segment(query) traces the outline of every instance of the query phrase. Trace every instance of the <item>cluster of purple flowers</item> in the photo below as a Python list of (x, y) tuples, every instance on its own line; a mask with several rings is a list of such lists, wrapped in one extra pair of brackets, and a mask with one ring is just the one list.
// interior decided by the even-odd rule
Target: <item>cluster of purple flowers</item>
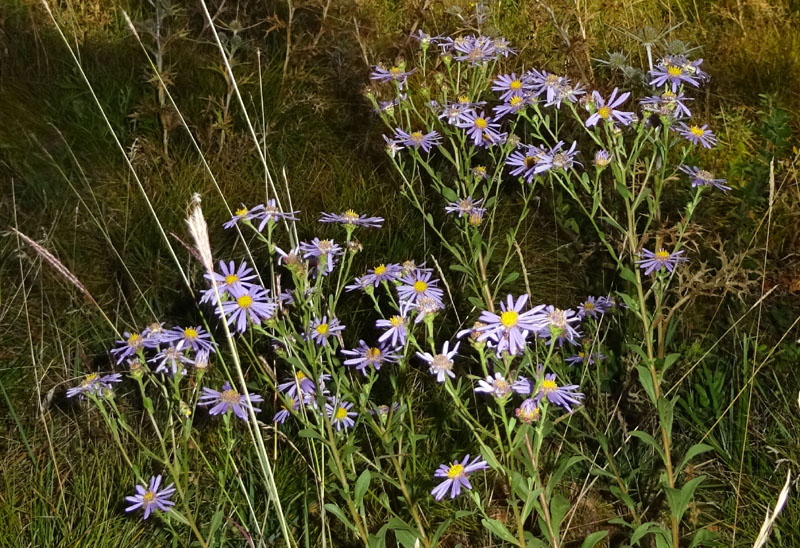
[(278, 206), (275, 199), (269, 199), (266, 204), (260, 204), (248, 209), (243, 203), (240, 208), (236, 210), (230, 220), (224, 223), (223, 227), (227, 229), (233, 228), (239, 222), (247, 223), (251, 224), (260, 232), (271, 223), (275, 223), (280, 220), (293, 221), (297, 220), (296, 214), (300, 211), (294, 211), (284, 212)]
[(265, 320), (272, 318), (278, 306), (269, 295), (269, 290), (256, 283), (250, 282), (258, 276), (244, 261), (237, 267), (233, 260), (228, 263), (219, 260), (219, 266), (221, 273), (214, 272), (205, 274), (205, 278), (211, 282), (211, 287), (203, 293), (200, 303), (209, 302), (213, 304), (217, 315), (226, 319), (226, 323), (233, 326), (237, 332), (242, 333), (247, 329), (248, 321), (259, 325)]
[(203, 406), (211, 406), (208, 413), (213, 416), (216, 415), (226, 414), (231, 411), (240, 419), (244, 421), (248, 421), (247, 412), (247, 408), (252, 408), (254, 413), (259, 412), (260, 409), (250, 404), (264, 401), (261, 395), (253, 394), (241, 394), (227, 381), (223, 384), (221, 392), (207, 387), (203, 387), (198, 401), (198, 405)]
[(283, 424), (291, 415), (299, 410), (301, 405), (310, 410), (319, 410), (319, 399), (324, 400), (324, 410), (333, 427), (338, 431), (349, 429), (355, 426), (355, 419), (359, 413), (352, 411), (353, 403), (345, 401), (338, 396), (330, 397), (330, 392), (326, 389), (325, 382), (331, 379), (330, 375), (322, 374), (316, 382), (312, 380), (303, 372), (298, 370), (293, 377), (278, 385), (278, 389), (285, 401), (281, 410), (276, 413), (273, 420), (278, 424)]
[[(210, 354), (216, 352), (216, 345), (211, 339), (211, 335), (200, 326), (176, 327), (167, 330), (162, 323), (153, 323), (140, 333), (123, 332), (123, 339), (116, 341), (117, 346), (110, 351), (118, 365), (124, 361), (133, 369), (138, 368), (145, 362), (155, 364), (155, 373), (168, 372), (173, 376), (179, 373), (185, 374), (184, 365), (193, 365), (199, 369), (207, 367)], [(154, 354), (148, 359), (145, 355), (145, 349)]]

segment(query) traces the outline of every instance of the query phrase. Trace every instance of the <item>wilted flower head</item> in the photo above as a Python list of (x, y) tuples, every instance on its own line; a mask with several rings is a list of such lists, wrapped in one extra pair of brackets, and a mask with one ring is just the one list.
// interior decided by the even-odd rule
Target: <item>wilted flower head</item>
[(475, 200), (470, 196), (467, 197), (454, 202), (450, 202), (445, 208), (446, 213), (458, 213), (459, 217), (467, 216), (482, 203), (483, 199)]
[(416, 356), (425, 361), (429, 366), (429, 372), (436, 377), (437, 383), (444, 383), (447, 376), (455, 379), (455, 375), (452, 370), (453, 362), (453, 358), (457, 353), (460, 342), (456, 344), (452, 350), (449, 350), (449, 340), (443, 344), (441, 353), (434, 355), (427, 352), (422, 353), (417, 351)]
[(606, 167), (610, 164), (613, 159), (613, 154), (605, 150), (600, 150), (596, 151), (593, 163), (598, 168), (602, 168)]
[(451, 465), (441, 464), (434, 474), (435, 478), (445, 478), (445, 480), (435, 487), (431, 493), (436, 500), (442, 500), (447, 494), (452, 499), (456, 498), (461, 492), (462, 488), (469, 490), (473, 489), (467, 478), (473, 472), (489, 468), (489, 464), (477, 455), (470, 463), (470, 456), (468, 453), (461, 462), (456, 460)]
[(539, 420), (541, 412), (537, 403), (533, 398), (526, 398), (515, 411), (515, 415), (521, 422), (529, 424)]
[(158, 364), (155, 370), (156, 373), (169, 372), (173, 377), (179, 373), (184, 375), (186, 371), (183, 368), (183, 364), (193, 364), (194, 362), (186, 353), (182, 348), (178, 348), (174, 344), (160, 350), (153, 358), (146, 360), (150, 363), (156, 363)]
[(491, 394), (496, 398), (500, 399), (508, 395), (512, 392), (512, 383), (506, 380), (506, 379), (501, 373), (497, 372), (493, 377), (490, 375), (478, 382), (478, 387), (474, 389), (476, 393), (484, 393)]
[(111, 391), (113, 383), (121, 382), (121, 374), (111, 374), (102, 376), (98, 373), (92, 373), (85, 376), (79, 385), (68, 389), (66, 392), (66, 397), (70, 398), (77, 395), (83, 400), (86, 394), (101, 396), (107, 391)]
[(688, 167), (690, 166), (682, 165), (678, 169), (691, 177), (692, 187), (703, 186), (712, 186), (726, 192), (732, 188), (725, 184), (727, 180), (720, 178), (714, 178), (713, 174), (696, 166)]
[(576, 312), (570, 309), (563, 310), (550, 305), (543, 312), (544, 325), (537, 331), (537, 335), (547, 340), (554, 338), (560, 345), (566, 340), (572, 344), (578, 344), (579, 333), (573, 324), (577, 324), (581, 321)]
[(574, 141), (568, 150), (562, 150), (564, 143), (560, 140), (556, 145), (552, 147), (550, 151), (546, 153), (535, 169), (536, 174), (552, 169), (565, 171), (571, 169), (575, 164), (582, 165), (574, 159), (580, 152), (576, 150), (577, 142)]

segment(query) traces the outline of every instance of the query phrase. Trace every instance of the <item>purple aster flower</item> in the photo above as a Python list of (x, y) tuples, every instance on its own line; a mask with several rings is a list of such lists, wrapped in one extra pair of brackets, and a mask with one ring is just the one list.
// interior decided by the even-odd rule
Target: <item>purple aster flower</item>
[(169, 499), (176, 490), (171, 483), (163, 489), (159, 489), (163, 477), (160, 475), (150, 478), (149, 486), (135, 485), (136, 495), (124, 497), (126, 501), (132, 504), (125, 509), (125, 512), (131, 512), (140, 508), (144, 509), (144, 515), (143, 519), (147, 519), (153, 510), (161, 512), (168, 512), (175, 503)]
[(183, 376), (186, 372), (183, 368), (183, 364), (193, 364), (194, 360), (189, 357), (184, 350), (173, 345), (170, 345), (159, 352), (152, 358), (148, 360), (148, 363), (156, 363), (158, 364), (155, 370), (156, 373), (167, 372), (174, 376), (180, 372)]
[[(247, 410), (248, 404), (247, 399), (247, 395), (241, 395), (227, 380), (222, 387), (222, 391), (217, 391), (207, 387), (203, 387), (201, 394), (198, 400), (198, 405), (205, 406), (213, 405), (209, 411), (209, 415), (218, 415), (225, 414), (232, 410), (237, 417), (244, 421), (248, 420)], [(263, 401), (262, 396), (255, 394), (248, 395), (252, 403), (258, 403)], [(258, 413), (260, 409), (256, 407), (252, 407), (254, 413)]]
[(379, 338), (379, 342), (384, 342), (391, 339), (391, 346), (393, 347), (404, 346), (406, 342), (406, 335), (407, 335), (405, 318), (401, 315), (395, 315), (387, 319), (380, 319), (376, 321), (376, 327), (381, 328), (385, 328), (386, 330)]
[(510, 171), (510, 175), (522, 177), (527, 183), (531, 183), (535, 175), (549, 169), (540, 167), (548, 156), (546, 152), (540, 147), (528, 145), (522, 145), (523, 150), (517, 150), (510, 154), (507, 161), (508, 166), (515, 167)]
[(578, 310), (577, 317), (581, 319), (588, 317), (596, 319), (606, 311), (603, 303), (593, 296), (588, 296), (584, 302), (578, 306)]
[(581, 351), (575, 355), (565, 359), (565, 362), (570, 365), (574, 365), (580, 363), (584, 363), (587, 365), (591, 365), (598, 361), (605, 359), (605, 356), (598, 352), (589, 354), (585, 352)]
[(400, 278), (401, 269), (402, 270), (400, 265), (395, 263), (383, 264), (383, 263), (368, 271), (367, 275), (366, 275), (361, 278), (361, 283), (364, 285), (372, 285), (377, 288), (382, 282), (392, 282)]
[(482, 111), (479, 113), (472, 111), (463, 114), (456, 126), (467, 130), (467, 135), (472, 141), (474, 146), (486, 146), (486, 144), (494, 144), (502, 141), (503, 137), (499, 132), (499, 123), (494, 122), (491, 118), (484, 115)]
[(597, 299), (598, 307), (602, 307), (606, 313), (617, 308), (627, 308), (625, 304), (618, 303), (614, 296), (610, 295), (608, 296), (602, 296)]
[(372, 287), (374, 281), (366, 276), (354, 278), (353, 283), (345, 286), (345, 291), (350, 292), (360, 290), (364, 291)]
[(248, 222), (255, 218), (258, 218), (261, 213), (264, 209), (264, 205), (260, 204), (249, 210), (243, 203), (240, 208), (236, 210), (230, 220), (223, 224), (223, 228), (228, 229), (232, 228), (239, 222)]
[(425, 49), (430, 45), (434, 45), (438, 43), (442, 40), (443, 36), (432, 36), (426, 33), (419, 28), (416, 33), (412, 33), (410, 37), (418, 42), (419, 42), (421, 48)]
[(405, 71), (403, 67), (395, 66), (388, 69), (379, 65), (375, 65), (370, 75), (370, 80), (381, 82), (397, 82), (399, 88), (402, 89), (407, 81), (408, 76), (414, 73), (417, 69), (413, 69), (410, 71)]
[(136, 356), (139, 351), (144, 348), (144, 337), (138, 333), (132, 333), (127, 331), (123, 333), (123, 339), (116, 341), (117, 347), (110, 351), (112, 355), (117, 358), (116, 364), (118, 364), (127, 359)]
[(578, 344), (580, 334), (572, 324), (580, 324), (580, 319), (575, 311), (570, 309), (563, 310), (550, 305), (548, 305), (543, 313), (545, 324), (535, 333), (540, 337), (549, 340), (553, 337), (561, 346), (565, 340), (574, 345)]
[(243, 334), (247, 327), (248, 318), (255, 324), (260, 325), (262, 321), (272, 318), (278, 306), (269, 298), (268, 290), (258, 286), (253, 286), (234, 300), (226, 301), (222, 303), (222, 312), (217, 308), (217, 314), (225, 318), (228, 325), (235, 325), (235, 330)]
[(374, 228), (380, 228), (385, 220), (381, 217), (368, 217), (365, 215), (360, 215), (350, 208), (342, 214), (322, 213), (322, 218), (320, 218), (319, 222), (324, 223), (337, 223), (347, 225), (360, 226)]
[(431, 493), (437, 501), (442, 499), (449, 493), (449, 497), (453, 499), (460, 495), (462, 488), (468, 490), (473, 489), (467, 478), (473, 472), (489, 468), (489, 464), (477, 455), (470, 463), (470, 456), (468, 453), (461, 462), (455, 461), (451, 465), (442, 464), (434, 473), (434, 478), (445, 478), (445, 480), (434, 488)]
[(540, 390), (534, 398), (537, 404), (543, 399), (546, 399), (549, 403), (557, 405), (565, 409), (566, 411), (572, 413), (572, 405), (580, 405), (584, 395), (577, 391), (579, 385), (569, 385), (559, 387), (555, 380), (556, 374), (546, 374), (542, 380)]
[(497, 58), (497, 51), (494, 43), (489, 37), (468, 35), (459, 37), (453, 40), (452, 45), (453, 56), (456, 61), (469, 62), (473, 66), (484, 63)]
[(482, 199), (475, 201), (470, 195), (465, 198), (454, 202), (450, 202), (445, 208), (445, 213), (458, 213), (459, 218), (465, 216), (469, 216), (470, 213), (482, 203)]
[[(211, 273), (205, 273), (204, 277), (210, 281), (215, 279), (220, 296), (228, 294), (235, 298), (247, 291), (247, 289), (256, 285), (248, 281), (257, 277), (243, 260), (237, 268), (233, 260), (226, 264), (224, 261), (219, 261), (219, 266), (221, 274), (215, 272)], [(200, 301), (201, 303), (210, 302), (216, 304), (216, 292), (213, 286), (204, 292)]]
[(600, 150), (596, 151), (595, 156), (593, 161), (594, 165), (598, 168), (602, 168), (606, 167), (610, 164), (613, 159), (613, 154), (605, 150)]
[(352, 428), (355, 424), (354, 418), (357, 416), (357, 413), (351, 410), (353, 403), (348, 402), (341, 400), (337, 397), (333, 397), (332, 403), (326, 403), (325, 407), (332, 426), (336, 427), (337, 431), (344, 429)]
[(371, 347), (360, 339), (358, 348), (350, 350), (342, 350), (342, 354), (351, 358), (343, 361), (344, 365), (354, 367), (365, 376), (367, 375), (367, 368), (372, 367), (375, 371), (379, 371), (383, 363), (394, 363), (399, 359), (396, 353), (391, 349), (383, 345), (376, 347)]
[(441, 353), (434, 355), (427, 352), (417, 352), (416, 356), (428, 363), (430, 374), (435, 375), (437, 383), (445, 383), (446, 377), (455, 378), (455, 375), (452, 370), (453, 362), (453, 358), (457, 353), (460, 342), (456, 343), (452, 351), (449, 350), (449, 341), (446, 341), (443, 345)]
[(82, 399), (85, 399), (85, 395), (88, 394), (99, 396), (103, 396), (104, 392), (112, 390), (112, 384), (121, 382), (121, 374), (111, 374), (102, 376), (98, 373), (92, 373), (85, 376), (81, 383), (77, 386), (70, 388), (66, 391), (66, 397), (71, 398), (77, 395)]
[(654, 113), (675, 120), (691, 117), (691, 112), (683, 102), (693, 100), (686, 97), (683, 93), (677, 94), (671, 90), (667, 90), (660, 95), (652, 96), (641, 99), (640, 103), (642, 104), (645, 111)]
[(707, 78), (707, 74), (698, 68), (703, 59), (694, 62), (690, 62), (683, 56), (667, 56), (659, 62), (659, 63), (649, 74), (651, 78), (650, 86), (660, 87), (670, 83), (673, 92), (677, 91), (681, 84), (685, 83), (695, 87), (699, 87), (701, 82)]
[(303, 371), (297, 370), (294, 376), (290, 379), (285, 381), (277, 386), (277, 389), (289, 397), (295, 397), (299, 392), (303, 397), (315, 394), (317, 387), (313, 380), (310, 379)]
[(522, 422), (528, 424), (539, 421), (541, 411), (536, 400), (532, 398), (526, 398), (515, 411), (516, 417)]
[(537, 96), (545, 95), (547, 104), (552, 103), (559, 91), (559, 87), (569, 83), (569, 80), (554, 74), (550, 74), (545, 71), (539, 71), (532, 69), (524, 75), (533, 89), (534, 94)]
[(717, 143), (717, 139), (712, 130), (708, 129), (708, 125), (705, 124), (701, 126), (693, 125), (689, 126), (683, 122), (679, 122), (674, 128), (685, 138), (694, 144), (700, 144), (706, 148), (713, 148)]
[(480, 313), (479, 322), (485, 324), (473, 330), (480, 333), (477, 338), (478, 342), (490, 341), (497, 345), (496, 351), (498, 356), (504, 351), (508, 351), (512, 355), (516, 355), (524, 349), (526, 339), (530, 332), (537, 331), (543, 324), (544, 320), (541, 315), (544, 306), (540, 305), (528, 311), (523, 311), (528, 299), (528, 295), (521, 295), (516, 300), (509, 294), (506, 302), (500, 302), (501, 313), (500, 315), (487, 311)]
[(533, 392), (534, 386), (532, 382), (526, 377), (522, 376), (518, 376), (516, 380), (511, 384), (512, 391), (518, 394), (527, 396)]
[(531, 94), (527, 94), (523, 96), (514, 95), (506, 102), (494, 107), (493, 108), (496, 118), (499, 119), (507, 115), (516, 114), (533, 104), (534, 100)]
[(283, 424), (291, 415), (293, 411), (297, 412), (300, 407), (300, 400), (288, 395), (286, 398), (288, 401), (287, 403), (283, 403), (281, 409), (273, 416), (273, 421), (278, 424)]
[(438, 117), (441, 120), (446, 119), (448, 124), (455, 125), (462, 121), (462, 115), (469, 113), (474, 114), (476, 108), (479, 108), (485, 104), (485, 101), (475, 102), (476, 103), (471, 102), (468, 96), (464, 95), (458, 97), (457, 101), (444, 105)]
[(671, 253), (661, 248), (654, 253), (646, 249), (642, 249), (640, 256), (643, 257), (635, 262), (645, 271), (645, 275), (649, 275), (654, 272), (659, 271), (665, 268), (672, 273), (677, 264), (688, 261), (688, 258), (682, 256), (684, 252), (683, 250), (675, 251)]
[(502, 56), (506, 58), (513, 54), (516, 54), (516, 50), (510, 47), (510, 44), (506, 38), (501, 36), (493, 39), (492, 43), (497, 55)]
[(490, 375), (478, 382), (478, 387), (474, 389), (476, 393), (483, 393), (492, 394), (495, 398), (499, 399), (509, 395), (512, 391), (512, 383), (508, 382), (502, 374), (498, 372), (493, 377)]
[(332, 335), (336, 335), (345, 329), (345, 326), (340, 324), (339, 320), (336, 318), (332, 318), (329, 322), (326, 315), (321, 318), (322, 319), (315, 318), (311, 323), (309, 327), (310, 338), (320, 346), (326, 346), (328, 343), (328, 338)]
[(436, 286), (440, 280), (432, 278), (432, 273), (419, 270), (416, 271), (401, 278), (401, 283), (397, 288), (397, 292), (400, 299), (409, 303), (416, 303), (421, 297), (428, 297), (442, 303), (443, 291)]
[(596, 90), (592, 94), (596, 110), (586, 121), (586, 127), (590, 127), (595, 125), (602, 120), (608, 123), (618, 122), (620, 125), (626, 126), (633, 122), (635, 114), (632, 112), (616, 110), (630, 97), (630, 92), (625, 92), (618, 96), (619, 88), (614, 88), (607, 102)]
[(483, 220), (483, 217), (487, 210), (486, 208), (474, 208), (470, 213), (468, 217), (468, 221), (470, 225), (475, 227), (480, 226)]
[(260, 232), (270, 223), (276, 223), (280, 220), (297, 221), (296, 215), (299, 211), (282, 212), (278, 207), (275, 199), (269, 199), (263, 209), (254, 217), (261, 220), (257, 230)]
[(215, 352), (214, 344), (211, 340), (211, 335), (200, 326), (183, 328), (175, 327), (165, 333), (162, 337), (162, 342), (176, 345), (177, 349), (188, 348), (195, 352), (203, 350), (209, 352)]
[(537, 174), (553, 169), (569, 170), (576, 164), (582, 165), (574, 159), (580, 152), (576, 150), (577, 142), (573, 142), (571, 146), (568, 150), (562, 150), (564, 143), (560, 141), (547, 152), (539, 163), (534, 169)]
[(532, 90), (532, 85), (523, 78), (518, 78), (514, 72), (509, 75), (505, 74), (497, 77), (492, 84), (492, 91), (502, 92), (499, 98), (502, 101), (506, 101), (515, 96), (521, 97)]
[(326, 239), (321, 240), (316, 237), (310, 242), (301, 242), (299, 246), (304, 258), (314, 258), (319, 261), (324, 263), (324, 268), (321, 274), (326, 275), (330, 273), (334, 270), (336, 262), (336, 257), (344, 253), (341, 247), (332, 240)]
[(428, 133), (424, 133), (418, 130), (408, 133), (399, 128), (395, 128), (395, 141), (403, 146), (416, 149), (422, 148), (424, 152), (429, 153), (432, 147), (438, 145), (441, 139), (439, 133), (434, 130)]
[(720, 178), (714, 178), (713, 174), (696, 166), (689, 167), (689, 166), (683, 165), (679, 166), (679, 170), (690, 176), (692, 183), (692, 187), (703, 186), (713, 186), (725, 192), (726, 192), (732, 188), (725, 184), (727, 180)]

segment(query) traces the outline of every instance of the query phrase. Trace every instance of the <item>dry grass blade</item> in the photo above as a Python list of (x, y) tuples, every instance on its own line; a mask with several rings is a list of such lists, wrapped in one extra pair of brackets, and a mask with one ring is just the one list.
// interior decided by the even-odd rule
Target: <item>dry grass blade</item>
[(791, 471), (788, 471), (786, 481), (780, 493), (777, 501), (772, 511), (767, 510), (767, 515), (754, 544), (752, 548), (762, 548), (767, 544), (772, 528), (778, 516), (787, 502), (791, 484)]
[(45, 248), (32, 239), (15, 228), (11, 227), (11, 230), (26, 243), (44, 260), (48, 263), (68, 281), (83, 293), (94, 305), (99, 307), (97, 302), (86, 288), (80, 281), (70, 270)]

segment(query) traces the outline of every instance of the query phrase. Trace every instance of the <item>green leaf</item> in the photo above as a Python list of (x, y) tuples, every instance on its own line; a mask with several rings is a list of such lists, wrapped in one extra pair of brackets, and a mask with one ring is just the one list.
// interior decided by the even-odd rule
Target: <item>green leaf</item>
[(656, 400), (652, 376), (650, 369), (642, 365), (638, 365), (636, 368), (639, 375), (639, 379), (641, 384), (645, 390), (652, 403), (655, 404)]
[(676, 470), (676, 475), (682, 471), (692, 458), (703, 453), (713, 450), (713, 447), (709, 445), (700, 443), (694, 445), (688, 449), (684, 458)]
[(551, 522), (556, 538), (560, 537), (560, 528), (564, 518), (569, 510), (570, 506), (569, 500), (568, 500), (563, 496), (559, 494), (555, 494), (550, 501), (550, 510)]
[(576, 464), (587, 459), (580, 455), (576, 455), (567, 459), (563, 459), (559, 466), (551, 476), (547, 484), (545, 492), (545, 497), (550, 500), (553, 490), (567, 471), (567, 470)]
[(662, 448), (651, 435), (643, 431), (637, 430), (630, 432), (630, 436), (640, 439), (652, 447), (661, 457), (662, 461), (666, 462), (665, 455)]
[(501, 284), (500, 287), (502, 287), (513, 282), (518, 279), (520, 275), (519, 272), (514, 271), (508, 274)]
[(637, 527), (634, 531), (631, 537), (630, 542), (633, 547), (638, 544), (640, 540), (650, 533), (652, 530), (657, 529), (658, 525), (654, 522), (646, 522)]
[(441, 193), (446, 200), (450, 202), (453, 202), (458, 201), (458, 197), (456, 193), (451, 189), (447, 187), (444, 187), (441, 189)]
[(610, 485), (609, 489), (614, 496), (618, 499), (622, 501), (630, 510), (635, 510), (636, 506), (631, 496), (628, 494), (622, 491), (618, 485)]
[(495, 519), (483, 518), (482, 523), (484, 527), (493, 533), (493, 534), (502, 539), (519, 547), (519, 542), (500, 521)]
[(661, 369), (661, 376), (663, 377), (666, 371), (680, 358), (681, 354), (679, 353), (672, 353), (667, 355), (664, 359), (663, 365)]
[(631, 192), (623, 185), (618, 181), (617, 181), (615, 185), (617, 191), (621, 196), (627, 200), (631, 200), (632, 196)]
[(326, 511), (332, 514), (342, 523), (349, 529), (355, 533), (359, 533), (356, 528), (349, 520), (338, 506), (332, 503), (326, 503), (324, 507)]
[(633, 284), (637, 284), (635, 273), (631, 269), (627, 267), (623, 267), (620, 273), (620, 277), (627, 281), (631, 282)]
[(316, 431), (312, 429), (306, 428), (299, 431), (298, 434), (300, 437), (316, 439), (322, 441), (325, 439)]
[(705, 476), (699, 476), (689, 481), (680, 489), (664, 487), (672, 515), (680, 521), (699, 484), (705, 479)]
[(417, 548), (418, 540), (418, 536), (415, 530), (401, 519), (395, 517), (389, 520), (388, 524), (389, 528), (393, 531), (399, 544), (405, 548)]
[(608, 531), (599, 531), (592, 533), (586, 537), (584, 541), (581, 545), (581, 548), (593, 548), (602, 540), (608, 535)]
[(369, 487), (371, 480), (371, 474), (369, 470), (365, 469), (360, 475), (357, 480), (355, 484), (354, 491), (354, 501), (356, 506), (359, 508)]

